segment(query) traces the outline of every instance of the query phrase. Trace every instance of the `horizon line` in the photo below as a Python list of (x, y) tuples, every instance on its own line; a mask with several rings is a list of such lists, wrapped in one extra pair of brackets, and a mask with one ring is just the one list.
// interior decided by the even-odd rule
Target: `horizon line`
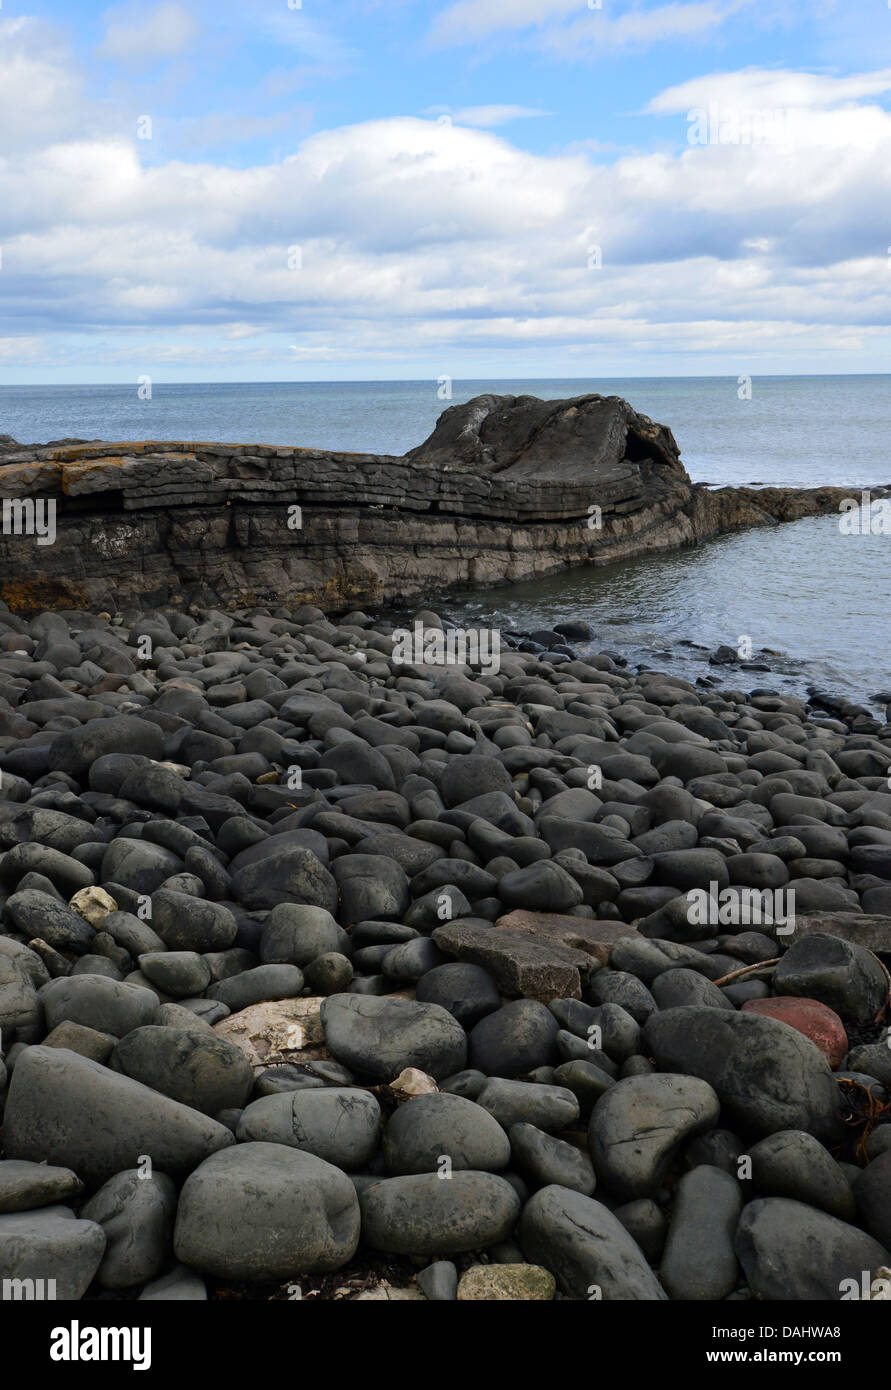
[[(236, 380), (222, 379), (166, 380), (152, 379), (152, 387), (207, 386), (257, 386), (272, 385), (311, 386), (425, 384), (438, 382), (435, 376), (373, 378), (358, 377), (293, 379), (279, 378)], [(647, 381), (731, 380), (741, 374), (729, 371), (718, 373), (640, 374), (569, 376), (556, 375), (512, 376), (483, 376), (451, 377), (452, 385), (482, 382), (507, 382), (576, 381), (580, 382)], [(891, 377), (891, 371), (870, 372), (752, 372), (743, 374), (753, 379), (772, 380), (851, 377), (856, 378), (876, 378)], [(134, 383), (129, 379), (125, 381), (82, 381), (0, 382), (0, 390), (82, 387), (117, 387), (130, 389)]]

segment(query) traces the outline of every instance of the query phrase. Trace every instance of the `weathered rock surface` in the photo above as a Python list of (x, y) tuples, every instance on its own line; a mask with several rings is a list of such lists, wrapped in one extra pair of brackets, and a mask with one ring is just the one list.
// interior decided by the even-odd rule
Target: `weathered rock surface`
[(336, 1270), (352, 1257), (359, 1239), (359, 1206), (351, 1180), (334, 1166), (311, 1154), (278, 1143), (242, 1143), (205, 1161), (185, 1183), (179, 1200), (174, 1237), (175, 1255), (185, 1265), (204, 1273), (245, 1280), (284, 1279), (301, 1273)]
[(6, 1106), (3, 1137), (6, 1156), (71, 1168), (91, 1186), (97, 1186), (117, 1173), (136, 1166), (144, 1155), (150, 1156), (154, 1165), (174, 1177), (187, 1173), (210, 1154), (235, 1142), (232, 1134), (216, 1121), (139, 1083), (66, 1050), (31, 1047), (21, 1056), (15, 1071)]
[[(838, 509), (844, 489), (719, 489), (691, 484), (670, 431), (639, 414), (620, 398), (591, 395), (569, 400), (484, 396), (445, 411), (430, 439), (401, 458), (249, 444), (177, 442), (86, 442), (6, 448), (0, 466), (0, 498), (49, 498), (57, 504), (56, 543), (33, 548), (34, 569), (23, 577), (20, 536), (0, 535), (0, 597), (20, 612), (54, 603), (97, 609), (128, 601), (161, 603), (179, 598), (231, 605), (260, 601), (368, 604), (440, 588), (443, 582), (483, 584), (517, 580), (581, 564), (599, 564), (648, 551), (696, 543), (727, 531)], [(602, 509), (600, 529), (588, 527), (592, 504)], [(423, 545), (417, 545), (416, 523), (423, 524)], [(288, 508), (301, 507), (300, 525)]]

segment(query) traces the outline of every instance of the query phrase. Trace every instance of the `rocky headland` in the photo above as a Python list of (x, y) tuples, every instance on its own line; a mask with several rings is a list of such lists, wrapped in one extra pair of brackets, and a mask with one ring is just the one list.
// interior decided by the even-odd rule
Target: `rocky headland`
[(124, 605), (199, 604), (227, 607), (264, 603), (318, 604), (326, 611), (419, 598), (447, 586), (486, 586), (536, 577), (578, 565), (600, 565), (648, 552), (693, 545), (745, 527), (772, 525), (838, 509), (846, 489), (720, 488), (690, 482), (671, 431), (639, 414), (618, 397), (589, 396), (549, 403), (532, 397), (486, 396), (446, 409), (429, 439), (404, 456), (394, 457), (246, 444), (147, 441), (136, 443), (66, 440), (38, 447), (0, 441), (0, 503), (52, 505), (53, 541), (39, 544), (11, 516), (0, 532), (0, 596), (14, 612), (31, 613), (56, 606), (115, 611)]

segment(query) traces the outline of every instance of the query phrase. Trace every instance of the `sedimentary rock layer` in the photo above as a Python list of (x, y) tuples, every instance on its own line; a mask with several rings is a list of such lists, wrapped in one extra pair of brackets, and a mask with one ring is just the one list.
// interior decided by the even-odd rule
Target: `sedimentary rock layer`
[[(714, 489), (690, 482), (671, 431), (641, 416), (620, 398), (591, 395), (565, 401), (486, 396), (445, 411), (428, 441), (401, 457), (246, 444), (153, 441), (117, 443), (63, 440), (46, 446), (0, 445), (0, 500), (5, 506), (0, 544), (0, 595), (14, 611), (30, 612), (51, 604), (109, 610), (128, 603), (204, 602), (226, 607), (270, 600), (319, 603), (326, 609), (401, 600), (451, 585), (492, 585), (700, 542), (726, 532), (838, 509), (845, 489)], [(39, 543), (18, 504), (54, 504), (54, 543)]]

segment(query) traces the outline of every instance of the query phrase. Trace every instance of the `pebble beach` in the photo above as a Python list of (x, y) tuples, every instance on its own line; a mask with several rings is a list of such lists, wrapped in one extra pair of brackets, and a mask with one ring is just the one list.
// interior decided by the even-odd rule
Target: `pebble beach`
[(891, 732), (882, 691), (870, 706), (817, 692), (806, 699), (753, 685), (754, 673), (726, 670), (695, 682), (626, 663), (581, 622), (529, 633), (487, 633), (469, 664), (455, 661), (447, 617), (422, 610), (407, 624), (434, 637), (412, 657), (405, 630), (362, 611), (327, 617), (319, 608), (190, 609), (0, 613), (0, 1280), (52, 1280), (57, 1299), (205, 1300), (229, 1288), (246, 1297), (460, 1300), (808, 1301), (891, 1297), (891, 981)]

